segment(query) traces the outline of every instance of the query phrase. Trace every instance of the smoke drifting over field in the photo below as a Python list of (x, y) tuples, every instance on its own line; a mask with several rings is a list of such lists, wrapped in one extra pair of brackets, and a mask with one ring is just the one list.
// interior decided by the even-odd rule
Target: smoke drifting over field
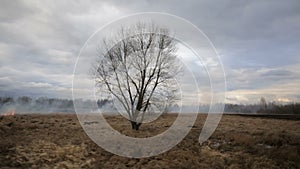
[[(57, 112), (66, 113), (75, 113), (74, 105), (73, 104), (73, 100), (66, 99), (50, 98), (44, 97), (36, 98), (32, 98), (25, 96), (16, 98), (10, 97), (0, 97), (0, 115), (10, 115), (14, 113), (18, 114), (37, 113), (59, 113)], [(244, 105), (232, 104), (225, 104), (224, 113), (248, 113), (279, 114), (300, 114), (300, 103), (287, 104), (277, 103), (272, 102), (270, 103), (266, 102), (266, 103)], [(109, 100), (98, 100), (96, 103), (99, 109), (94, 110), (95, 112), (100, 111), (104, 113), (111, 113), (119, 111), (114, 107), (114, 103)], [(179, 109), (176, 104), (166, 108), (165, 113), (177, 113)], [(94, 104), (91, 100), (78, 100), (77, 103), (83, 104), (83, 108), (88, 107)], [(210, 106), (205, 104), (200, 104), (198, 113), (207, 113)], [(181, 109), (182, 112), (191, 113), (189, 105), (183, 105)]]
[(75, 112), (74, 109), (72, 100), (62, 99), (58, 99), (42, 97), (35, 99), (33, 99), (29, 97), (24, 96), (24, 97), (15, 98), (9, 97), (1, 97), (0, 100), (0, 114), (3, 114), (8, 113), (13, 111), (17, 113), (17, 114), (32, 113), (42, 113), (63, 112)]

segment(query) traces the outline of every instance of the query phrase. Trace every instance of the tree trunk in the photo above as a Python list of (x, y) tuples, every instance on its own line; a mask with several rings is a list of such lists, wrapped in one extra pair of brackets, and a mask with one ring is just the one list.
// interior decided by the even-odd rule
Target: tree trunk
[(138, 123), (134, 121), (129, 121), (131, 122), (132, 130), (139, 130), (139, 126), (140, 127), (142, 123)]

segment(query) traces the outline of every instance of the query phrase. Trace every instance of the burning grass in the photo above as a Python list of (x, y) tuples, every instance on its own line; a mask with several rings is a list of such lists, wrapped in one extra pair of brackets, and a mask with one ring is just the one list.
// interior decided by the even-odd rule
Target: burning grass
[[(112, 154), (99, 147), (88, 138), (79, 124), (76, 115), (62, 114), (56, 114), (44, 115), (32, 114), (27, 115), (1, 116), (0, 127), (0, 168), (179, 168), (271, 168), (298, 168), (300, 164), (300, 121), (294, 120), (271, 119), (235, 116), (224, 115), (216, 131), (209, 140), (202, 145), (198, 144), (198, 138), (206, 116), (204, 115), (199, 115), (197, 121), (183, 141), (169, 151), (154, 157), (138, 159), (129, 159)], [(130, 136), (139, 137), (149, 137), (165, 131), (172, 124), (177, 115), (163, 115), (159, 119), (152, 123), (142, 125), (139, 131), (132, 131), (129, 122), (120, 116), (108, 116), (107, 121), (116, 129), (122, 133)]]

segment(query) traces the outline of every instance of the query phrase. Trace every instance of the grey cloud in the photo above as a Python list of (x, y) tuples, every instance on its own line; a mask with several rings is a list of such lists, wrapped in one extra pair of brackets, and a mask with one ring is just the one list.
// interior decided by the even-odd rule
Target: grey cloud
[[(299, 65), (300, 33), (300, 2), (296, 0), (280, 1), (225, 1), (221, 0), (215, 1), (186, 1), (172, 0), (159, 2), (145, 0), (135, 1), (131, 3), (119, 0), (113, 1), (70, 1), (11, 1), (5, 0), (0, 3), (0, 59), (1, 63), (0, 72), (0, 93), (12, 93), (12, 95), (48, 95), (62, 97), (70, 97), (71, 78), (73, 71), (73, 66), (80, 49), (91, 34), (105, 24), (112, 20), (131, 13), (150, 11), (165, 12), (177, 15), (190, 21), (202, 30), (210, 38), (220, 54), (225, 67), (229, 91), (241, 89), (254, 90), (270, 88), (274, 85), (281, 85), (288, 82), (297, 83), (293, 80), (300, 78), (297, 68), (285, 69), (290, 65)], [(207, 77), (201, 75), (198, 80), (200, 81)], [(204, 81), (205, 87), (208, 82)]]
[(278, 77), (282, 78), (288, 76), (288, 77), (292, 75), (293, 73), (287, 70), (270, 70), (262, 74), (262, 76), (268, 77), (272, 76), (270, 77)]
[(10, 23), (25, 17), (28, 15), (34, 14), (35, 13), (34, 10), (30, 9), (24, 2), (25, 1), (17, 0), (13, 1), (13, 2), (9, 0), (5, 0), (1, 1), (0, 19), (1, 23), (6, 22)]
[[(290, 0), (288, 1), (210, 1), (164, 1), (160, 3), (156, 3), (152, 1), (141, 1), (127, 5), (128, 11), (156, 11), (167, 12), (178, 15), (187, 19), (204, 31), (212, 41), (223, 56), (222, 61), (233, 68), (246, 67), (253, 67), (278, 66), (283, 64), (287, 65), (299, 61), (295, 55), (297, 54), (300, 44), (296, 37), (300, 37), (300, 12), (299, 14), (300, 4), (298, 0)], [(112, 1), (113, 5), (123, 6), (125, 2), (116, 1)]]
[[(300, 72), (296, 72), (298, 71), (293, 69), (289, 70), (288, 67), (279, 67), (277, 68), (261, 68), (251, 69), (247, 68), (241, 69), (227, 69), (227, 83), (228, 91), (243, 90), (254, 90), (252, 91), (260, 90), (265, 89), (263, 90), (269, 89), (269, 92), (273, 92), (271, 90), (274, 86), (278, 86), (282, 85), (282, 89), (286, 88), (285, 89), (289, 88), (289, 90), (298, 90), (292, 85), (290, 87), (286, 85), (288, 84), (292, 84), (296, 85), (298, 84), (298, 79), (300, 79)], [(276, 91), (275, 89), (274, 92)]]

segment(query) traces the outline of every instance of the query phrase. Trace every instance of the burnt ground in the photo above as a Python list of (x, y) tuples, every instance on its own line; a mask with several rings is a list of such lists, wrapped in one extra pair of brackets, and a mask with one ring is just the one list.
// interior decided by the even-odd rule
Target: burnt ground
[[(199, 115), (197, 121), (189, 133), (182, 142), (170, 150), (157, 156), (153, 157), (138, 159), (132, 159), (118, 156), (104, 150), (93, 142), (89, 138), (84, 132), (79, 123), (75, 114), (50, 114), (46, 115), (33, 114), (29, 115), (0, 116), (0, 168), (101, 168), (159, 168), (186, 169), (212, 168), (300, 168), (300, 120), (291, 120), (232, 115), (224, 115), (216, 131), (208, 141), (201, 145), (198, 142), (199, 134), (206, 117), (205, 115)], [(116, 129), (120, 132), (127, 135), (137, 137), (147, 137), (155, 135), (164, 131), (170, 126), (175, 119), (177, 115), (163, 115), (157, 120), (151, 123), (142, 125), (140, 131), (132, 131), (129, 122), (120, 116), (108, 116), (107, 121)]]

